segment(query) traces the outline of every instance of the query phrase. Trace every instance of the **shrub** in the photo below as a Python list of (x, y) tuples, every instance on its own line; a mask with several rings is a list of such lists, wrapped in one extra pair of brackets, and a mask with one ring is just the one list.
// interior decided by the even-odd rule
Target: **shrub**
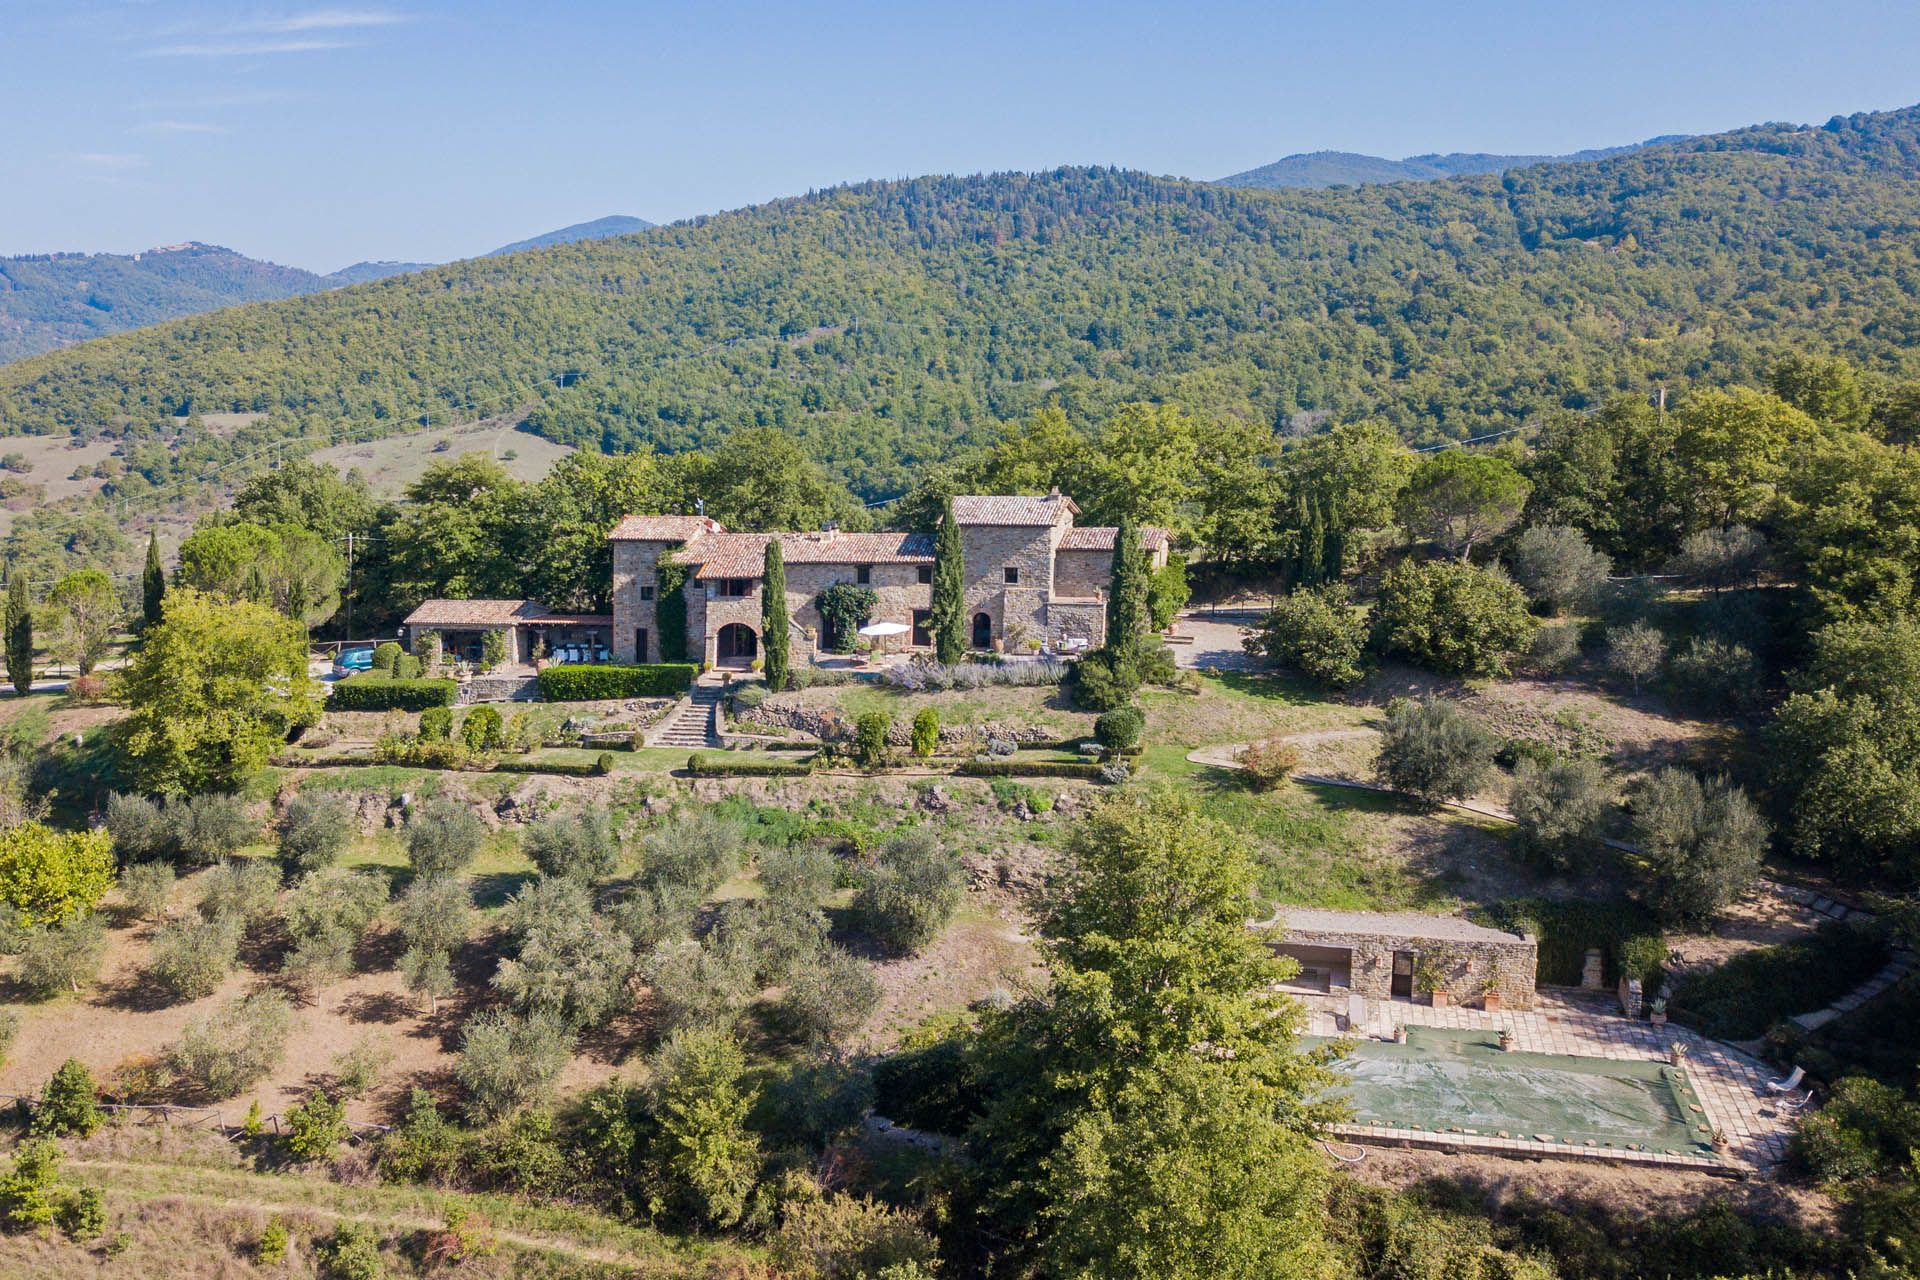
[(1897, 1087), (1859, 1076), (1838, 1081), (1820, 1110), (1802, 1119), (1794, 1135), (1789, 1156), (1805, 1173), (1826, 1182), (1854, 1182), (1903, 1169), (1920, 1143), (1920, 1107)]
[(532, 1016), (550, 1018), (569, 1031), (602, 1024), (631, 1001), (626, 986), (637, 965), (629, 939), (586, 910), (572, 915), (552, 915), (536, 920), (521, 935), (516, 956), (501, 960), (492, 982), (521, 1011)]
[[(988, 687), (1039, 687), (1062, 684), (1073, 671), (1073, 665), (1053, 658), (1007, 662), (962, 662), (943, 664), (920, 656), (907, 663), (883, 669), (875, 676), (878, 683), (912, 692), (942, 692), (955, 689), (970, 690)], [(798, 689), (820, 684), (842, 684), (850, 678), (846, 672), (815, 668), (805, 683), (796, 677), (791, 686)]]
[(86, 1242), (96, 1239), (104, 1233), (106, 1224), (106, 1212), (103, 1192), (98, 1187), (86, 1186), (68, 1190), (57, 1201), (54, 1212), (55, 1225), (70, 1239), (76, 1242)]
[(930, 705), (917, 712), (912, 723), (911, 732), (911, 748), (914, 755), (923, 759), (931, 757), (938, 748), (940, 736), (940, 722), (938, 712)]
[(464, 1139), (462, 1132), (442, 1115), (430, 1094), (415, 1085), (410, 1092), (407, 1110), (400, 1124), (388, 1132), (379, 1143), (377, 1167), (381, 1178), (389, 1182), (421, 1182), (446, 1181), (452, 1176), (460, 1160)]
[(106, 930), (99, 918), (91, 913), (69, 917), (58, 924), (27, 930), (20, 944), (18, 978), (21, 985), (36, 998), (47, 999), (62, 993), (78, 993), (81, 987), (96, 978), (103, 962), (106, 948)]
[(884, 712), (871, 712), (860, 715), (856, 722), (854, 750), (856, 760), (865, 768), (877, 768), (886, 763), (889, 753), (888, 738), (892, 728), (892, 717)]
[(1130, 654), (1116, 655), (1106, 649), (1091, 652), (1077, 662), (1073, 669), (1073, 697), (1078, 704), (1096, 711), (1106, 711), (1129, 705), (1143, 681), (1137, 660)]
[(1637, 621), (1625, 626), (1608, 628), (1606, 662), (1611, 670), (1630, 678), (1635, 694), (1639, 692), (1642, 681), (1659, 670), (1667, 650), (1667, 640), (1660, 630), (1644, 622)]
[(592, 766), (593, 774), (597, 776), (607, 776), (613, 771), (614, 761), (611, 753), (601, 752), (595, 759)]
[(458, 872), (472, 861), (485, 837), (485, 826), (469, 806), (450, 797), (437, 797), (409, 816), (406, 833), (409, 861), (416, 877), (429, 878)]
[(420, 659), (410, 654), (402, 654), (395, 666), (393, 673), (394, 677), (399, 680), (410, 680), (419, 678), (422, 674), (423, 666)]
[(1147, 589), (1147, 615), (1151, 630), (1164, 631), (1187, 604), (1191, 594), (1184, 557), (1170, 554), (1168, 561), (1149, 578)]
[(1509, 808), (1517, 821), (1519, 850), (1525, 855), (1563, 870), (1571, 868), (1579, 855), (1594, 848), (1613, 798), (1600, 765), (1587, 760), (1555, 760), (1544, 764), (1525, 758), (1517, 766), (1509, 794)]
[(758, 1141), (746, 1122), (756, 1094), (747, 1077), (747, 1060), (738, 1043), (723, 1031), (676, 1031), (656, 1056), (651, 1082), (651, 1109), (657, 1128), (653, 1149), (673, 1207), (688, 1219), (718, 1229), (733, 1227), (743, 1219), (763, 1161)]
[(374, 1042), (363, 1040), (352, 1048), (336, 1056), (331, 1065), (338, 1095), (341, 1099), (356, 1099), (364, 1097), (377, 1083), (392, 1056), (388, 1051)]
[(780, 1275), (798, 1280), (838, 1280), (842, 1277), (933, 1276), (939, 1267), (938, 1245), (916, 1214), (887, 1206), (868, 1197), (849, 1194), (827, 1195), (809, 1180), (806, 1191), (783, 1201), (780, 1227), (771, 1241), (771, 1257)]
[(738, 711), (752, 710), (765, 704), (772, 695), (772, 691), (764, 683), (751, 683), (735, 686), (730, 695), (734, 709)]
[(1472, 913), (1472, 918), (1487, 926), (1536, 936), (1539, 983), (1574, 987), (1581, 983), (1586, 951), (1597, 948), (1603, 957), (1603, 980), (1610, 986), (1624, 976), (1640, 979), (1646, 992), (1656, 990), (1669, 949), (1651, 913), (1639, 904), (1627, 900), (1535, 899), (1509, 899)]
[(1131, 707), (1121, 707), (1101, 714), (1095, 721), (1094, 730), (1095, 738), (1111, 752), (1117, 753), (1130, 749), (1139, 743), (1145, 724), (1145, 717), (1138, 709)]
[(1376, 766), (1382, 781), (1393, 789), (1416, 797), (1429, 804), (1461, 798), (1475, 791), (1491, 769), (1494, 744), (1491, 734), (1478, 721), (1450, 702), (1431, 697), (1419, 700), (1397, 699), (1389, 705)]
[(1125, 762), (1114, 761), (1099, 765), (1095, 780), (1105, 785), (1116, 786), (1123, 785), (1130, 779), (1132, 770)]
[(783, 1024), (800, 1039), (839, 1047), (868, 1020), (881, 995), (881, 986), (870, 965), (838, 947), (828, 945), (796, 964), (786, 977), (779, 1012)]
[(6, 1174), (0, 1176), (0, 1221), (10, 1230), (28, 1230), (53, 1223), (57, 1206), (53, 1198), (61, 1152), (59, 1145), (50, 1139), (28, 1139), (15, 1148), (12, 1166)]
[(686, 766), (689, 773), (694, 776), (776, 777), (805, 775), (812, 771), (814, 756), (798, 761), (769, 758), (763, 755), (735, 755), (723, 753), (695, 753), (690, 755)]
[(122, 863), (156, 859), (210, 865), (258, 837), (258, 830), (247, 812), (245, 802), (236, 796), (211, 793), (190, 797), (178, 797), (161, 805), (141, 797), (116, 794), (109, 797), (106, 809), (106, 827)]
[(584, 807), (569, 813), (542, 817), (526, 827), (521, 839), (521, 850), (545, 876), (576, 879), (588, 883), (611, 874), (617, 866), (621, 855), (621, 844), (608, 812), (601, 807)]
[(505, 631), (497, 630), (488, 630), (481, 636), (482, 648), (479, 670), (483, 673), (490, 673), (504, 664), (508, 657)]
[(1874, 920), (1853, 920), (1824, 923), (1809, 939), (1740, 953), (1710, 971), (1690, 974), (1678, 983), (1669, 1009), (1714, 1038), (1747, 1039), (1759, 1037), (1780, 1020), (1825, 1006), (1862, 983), (1884, 966), (1890, 954), (1885, 927)]
[(383, 876), (334, 868), (305, 876), (288, 897), (285, 908), (286, 929), (295, 946), (284, 961), (283, 971), (302, 986), (313, 987), (343, 976), (352, 970), (354, 951), (385, 905), (389, 885)]
[(1562, 526), (1534, 526), (1523, 531), (1514, 544), (1509, 564), (1513, 578), (1533, 601), (1555, 613), (1565, 613), (1593, 600), (1606, 582), (1612, 566), (1604, 554), (1594, 549), (1579, 530)]
[(59, 1137), (73, 1135), (84, 1137), (90, 1135), (104, 1123), (105, 1115), (99, 1104), (94, 1080), (86, 1066), (73, 1058), (68, 1058), (47, 1081), (32, 1114), (31, 1131), (36, 1136)]
[(1687, 535), (1681, 542), (1679, 552), (1669, 560), (1665, 570), (1669, 573), (1693, 579), (1716, 590), (1752, 582), (1766, 569), (1769, 549), (1765, 537), (1746, 526), (1735, 525), (1724, 528), (1711, 528)]
[(113, 842), (115, 851), (122, 864), (143, 860), (170, 859), (176, 856), (165, 815), (160, 805), (142, 796), (114, 793), (108, 796), (104, 815), (106, 828)]
[(657, 1025), (668, 1032), (691, 1027), (732, 1027), (742, 1003), (752, 994), (752, 969), (745, 956), (734, 950), (715, 949), (688, 938), (660, 943), (646, 961), (644, 969), (657, 1012)]
[(328, 709), (344, 711), (379, 711), (394, 710), (423, 712), (432, 707), (451, 707), (457, 695), (458, 683), (450, 678), (427, 678), (398, 681), (378, 672), (364, 672), (333, 683), (327, 702)]
[(501, 744), (503, 721), (498, 710), (488, 705), (479, 705), (470, 709), (461, 726), (461, 741), (471, 751), (486, 751), (495, 749)]
[(1416, 664), (1441, 673), (1482, 676), (1504, 674), (1511, 654), (1528, 648), (1536, 628), (1521, 590), (1497, 568), (1482, 568), (1460, 561), (1424, 562), (1408, 560), (1390, 570), (1383, 578), (1375, 611), (1376, 638), (1384, 650), (1400, 654)]
[(376, 645), (371, 662), (371, 670), (393, 674), (403, 651), (398, 643), (391, 641), (384, 641)]
[(230, 1097), (270, 1073), (283, 1058), (291, 1026), (291, 1006), (282, 994), (269, 990), (241, 997), (189, 1020), (178, 1041), (168, 1050), (167, 1061), (177, 1078), (202, 1096), (213, 1099)]
[(105, 677), (95, 674), (75, 675), (68, 680), (66, 691), (67, 698), (76, 703), (87, 705), (98, 703), (106, 699), (109, 687)]
[(1103, 772), (1113, 766), (1089, 762), (1045, 761), (1023, 761), (1011, 758), (998, 760), (972, 760), (961, 763), (955, 771), (959, 775), (986, 777), (1043, 777), (1066, 778), (1094, 781), (1103, 780)]
[(1580, 629), (1573, 625), (1550, 625), (1541, 627), (1536, 633), (1528, 651), (1529, 660), (1542, 671), (1549, 673), (1561, 672), (1579, 658), (1580, 652)]
[(243, 926), (238, 916), (225, 915), (209, 920), (194, 918), (171, 921), (157, 929), (148, 971), (152, 981), (178, 999), (191, 1000), (209, 995), (223, 983), (235, 964)]
[(453, 722), (453, 714), (451, 708), (446, 706), (432, 706), (420, 713), (418, 732), (422, 741), (448, 741), (451, 737)]
[(201, 876), (200, 914), (209, 921), (230, 916), (244, 926), (250, 926), (273, 915), (279, 886), (279, 875), (274, 865), (261, 859), (227, 859)]
[(277, 820), (275, 828), (282, 871), (289, 879), (332, 865), (347, 846), (351, 833), (347, 802), (340, 793), (304, 789), (290, 799)]
[(647, 887), (682, 886), (692, 889), (702, 898), (711, 893), (740, 865), (746, 836), (740, 824), (706, 809), (682, 811), (650, 828), (642, 838), (641, 880)]
[(1298, 748), (1277, 738), (1252, 743), (1241, 749), (1235, 758), (1250, 776), (1265, 787), (1274, 787), (1287, 780), (1300, 763), (1301, 756)]
[(128, 866), (121, 874), (119, 884), (128, 908), (137, 919), (158, 920), (166, 914), (177, 881), (172, 865), (159, 861), (144, 861)]
[(931, 943), (948, 924), (961, 899), (966, 877), (957, 857), (942, 846), (936, 833), (923, 827), (894, 834), (881, 848), (872, 866), (863, 873), (851, 907), (856, 926), (894, 954), (913, 954)]
[(314, 1090), (304, 1102), (289, 1108), (285, 1117), (287, 1128), (283, 1141), (289, 1153), (297, 1160), (314, 1161), (330, 1159), (337, 1147), (349, 1136), (343, 1104), (329, 1099), (324, 1091)]
[(454, 1073), (468, 1095), (468, 1109), (475, 1119), (490, 1120), (509, 1115), (544, 1095), (572, 1055), (573, 1037), (556, 1018), (539, 1014), (528, 1015), (490, 1009), (471, 1018), (462, 1029), (460, 1054)]
[(9, 1009), (0, 1009), (0, 1066), (5, 1065), (20, 1028), (20, 1017), (16, 1011)]
[(690, 688), (700, 668), (687, 662), (627, 666), (585, 664), (552, 666), (541, 672), (538, 679), (542, 697), (549, 701), (579, 701), (666, 697), (676, 697)]
[(288, 1229), (283, 1223), (273, 1222), (265, 1227), (255, 1244), (253, 1252), (254, 1260), (263, 1267), (277, 1267), (287, 1256), (290, 1240)]
[(1712, 916), (1744, 894), (1758, 872), (1769, 835), (1768, 827), (1742, 791), (1720, 776), (1702, 782), (1682, 769), (1668, 768), (1645, 780), (1634, 794), (1632, 835), (1652, 879), (1647, 891), (1655, 910), (1668, 919), (1704, 919)]
[(382, 1280), (387, 1271), (380, 1257), (378, 1240), (366, 1226), (349, 1222), (342, 1223), (328, 1239), (316, 1246), (315, 1253), (324, 1280)]
[(1670, 660), (1669, 675), (1681, 700), (1694, 708), (1714, 713), (1727, 714), (1744, 711), (1759, 697), (1761, 674), (1753, 653), (1743, 645), (1731, 644), (1713, 638), (1696, 636)]
[(1367, 622), (1352, 608), (1350, 595), (1345, 585), (1333, 583), (1311, 590), (1298, 590), (1278, 601), (1244, 643), (1248, 650), (1280, 666), (1296, 670), (1315, 682), (1335, 688), (1345, 688), (1361, 682), (1366, 674)]

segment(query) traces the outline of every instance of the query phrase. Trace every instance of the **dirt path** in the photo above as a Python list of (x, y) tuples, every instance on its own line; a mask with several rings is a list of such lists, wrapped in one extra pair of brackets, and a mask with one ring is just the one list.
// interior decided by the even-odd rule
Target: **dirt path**
[[(1330, 742), (1354, 740), (1378, 736), (1379, 731), (1375, 727), (1332, 728), (1281, 735), (1278, 741), (1304, 749)], [(1243, 767), (1238, 761), (1238, 754), (1252, 744), (1247, 742), (1236, 742), (1197, 748), (1185, 757), (1191, 762), (1236, 771)]]

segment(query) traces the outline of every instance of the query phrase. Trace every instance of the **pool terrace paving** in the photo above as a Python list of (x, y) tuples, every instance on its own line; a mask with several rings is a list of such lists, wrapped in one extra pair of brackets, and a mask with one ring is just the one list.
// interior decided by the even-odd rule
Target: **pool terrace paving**
[[(1517, 1156), (1663, 1165), (1720, 1173), (1763, 1172), (1782, 1161), (1795, 1117), (1764, 1087), (1778, 1073), (1738, 1049), (1671, 1024), (1661, 1027), (1620, 1015), (1605, 995), (1543, 988), (1533, 1011), (1489, 1011), (1451, 1006), (1438, 1008), (1401, 1000), (1368, 1003), (1373, 1026), (1435, 1027), (1494, 1033), (1511, 1030), (1517, 1052), (1636, 1062), (1665, 1062), (1674, 1043), (1686, 1045), (1684, 1068), (1706, 1124), (1727, 1135), (1727, 1148), (1715, 1155), (1672, 1149), (1634, 1151), (1525, 1135), (1410, 1128), (1360, 1123), (1334, 1127), (1338, 1135), (1354, 1142), (1469, 1150)], [(1345, 999), (1308, 996), (1309, 1035), (1333, 1037), (1346, 1033)]]

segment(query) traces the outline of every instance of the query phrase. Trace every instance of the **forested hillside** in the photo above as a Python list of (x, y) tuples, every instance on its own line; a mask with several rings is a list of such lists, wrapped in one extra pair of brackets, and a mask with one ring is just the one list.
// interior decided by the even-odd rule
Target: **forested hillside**
[[(695, 449), (744, 424), (780, 427), (866, 498), (902, 492), (921, 465), (977, 439), (986, 426), (1052, 401), (1079, 419), (1146, 397), (1298, 431), (1321, 421), (1381, 417), (1410, 439), (1458, 438), (1511, 425), (1545, 405), (1589, 406), (1611, 391), (1756, 378), (1779, 350), (1834, 350), (1879, 373), (1914, 371), (1920, 108), (1801, 127), (1768, 125), (1604, 160), (1417, 185), (1259, 193), (1103, 169), (875, 183), (826, 191), (629, 237), (467, 262), (354, 288), (202, 316), (17, 363), (0, 371), (0, 431), (126, 433), (129, 468), (114, 491), (133, 494), (287, 436), (327, 437), (354, 423), (373, 433), (525, 404), (535, 429), (560, 441), (611, 449)], [(265, 411), (242, 434), (167, 448), (196, 411)]]

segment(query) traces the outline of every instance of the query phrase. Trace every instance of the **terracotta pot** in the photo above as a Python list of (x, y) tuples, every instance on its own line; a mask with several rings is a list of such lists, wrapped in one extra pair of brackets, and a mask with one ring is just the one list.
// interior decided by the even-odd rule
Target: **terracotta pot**
[(1503, 998), (1497, 990), (1489, 990), (1483, 994), (1483, 1009), (1490, 1012), (1503, 1010), (1504, 1006)]
[(1450, 1006), (1450, 994), (1443, 991), (1435, 991), (1430, 994), (1430, 1006), (1438, 1008)]

